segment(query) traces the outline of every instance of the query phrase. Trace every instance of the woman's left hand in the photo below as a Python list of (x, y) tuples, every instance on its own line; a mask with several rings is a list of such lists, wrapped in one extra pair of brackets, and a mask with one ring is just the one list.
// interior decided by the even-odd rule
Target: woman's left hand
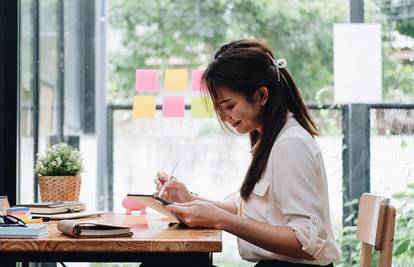
[(222, 217), (226, 212), (213, 204), (206, 201), (198, 200), (193, 201), (184, 203), (174, 203), (166, 206), (171, 212), (175, 214), (180, 221), (191, 227), (200, 227), (215, 228), (219, 228), (219, 224)]

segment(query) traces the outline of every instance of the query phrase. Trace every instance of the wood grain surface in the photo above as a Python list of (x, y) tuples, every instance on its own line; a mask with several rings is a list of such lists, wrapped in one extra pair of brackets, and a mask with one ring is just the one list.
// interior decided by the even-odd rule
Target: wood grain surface
[(159, 216), (155, 214), (146, 215), (142, 216), (138, 215), (131, 215), (106, 213), (97, 218), (81, 219), (85, 221), (92, 220), (110, 222), (130, 226), (133, 233), (133, 237), (113, 238), (76, 238), (64, 235), (57, 230), (57, 221), (52, 221), (48, 222), (48, 228), (49, 236), (38, 239), (0, 239), (0, 252), (18, 252), (22, 251), (31, 252), (220, 252), (222, 249), (222, 238), (221, 231), (214, 229), (188, 228), (175, 224), (170, 227), (168, 219)]

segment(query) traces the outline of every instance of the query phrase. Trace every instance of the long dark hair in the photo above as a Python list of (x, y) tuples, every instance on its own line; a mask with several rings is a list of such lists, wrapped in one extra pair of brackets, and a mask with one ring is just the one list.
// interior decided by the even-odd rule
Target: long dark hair
[(248, 200), (252, 191), (261, 178), (267, 163), (273, 145), (278, 135), (286, 122), (288, 111), (292, 112), (295, 118), (308, 133), (313, 136), (318, 135), (318, 130), (305, 105), (298, 89), (286, 68), (280, 68), (280, 81), (278, 81), (277, 70), (273, 62), (274, 56), (270, 48), (259, 40), (238, 40), (222, 45), (215, 54), (214, 58), (205, 71), (202, 78), (207, 91), (211, 98), (221, 124), (224, 125), (224, 113), (218, 99), (218, 91), (222, 86), (244, 95), (247, 101), (253, 102), (253, 95), (260, 87), (268, 87), (268, 99), (262, 110), (262, 134), (256, 130), (250, 133), (251, 148), (257, 144), (257, 148), (254, 149), (251, 163), (245, 177), (240, 191), (243, 199)]

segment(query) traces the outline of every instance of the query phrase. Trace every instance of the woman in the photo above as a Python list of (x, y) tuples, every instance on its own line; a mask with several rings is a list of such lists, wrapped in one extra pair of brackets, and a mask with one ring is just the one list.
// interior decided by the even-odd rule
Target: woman
[(330, 220), (326, 174), (320, 149), (314, 139), (317, 129), (306, 108), (299, 91), (287, 70), (285, 60), (275, 60), (272, 51), (264, 44), (255, 40), (240, 40), (223, 45), (217, 52), (203, 75), (203, 81), (211, 97), (220, 122), (239, 133), (250, 133), (252, 160), (239, 192), (232, 198), (220, 201), (206, 199), (190, 193), (183, 183), (174, 178), (167, 181), (167, 175), (159, 172), (155, 181), (158, 192), (164, 186), (162, 197), (175, 202), (167, 206), (178, 218), (191, 227), (212, 227), (232, 233), (238, 237), (239, 252), (242, 258), (251, 261), (258, 261), (257, 266), (333, 266), (332, 262), (340, 256), (340, 250), (335, 241)]

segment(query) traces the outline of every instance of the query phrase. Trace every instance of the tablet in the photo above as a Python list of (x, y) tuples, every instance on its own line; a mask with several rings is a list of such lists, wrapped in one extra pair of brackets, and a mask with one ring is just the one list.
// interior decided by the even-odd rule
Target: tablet
[(155, 210), (167, 216), (173, 218), (176, 222), (180, 222), (179, 221), (176, 216), (167, 209), (166, 210), (165, 205), (168, 205), (173, 203), (169, 201), (159, 197), (157, 195), (147, 194), (127, 194), (128, 198), (134, 199), (135, 200), (145, 206)]

